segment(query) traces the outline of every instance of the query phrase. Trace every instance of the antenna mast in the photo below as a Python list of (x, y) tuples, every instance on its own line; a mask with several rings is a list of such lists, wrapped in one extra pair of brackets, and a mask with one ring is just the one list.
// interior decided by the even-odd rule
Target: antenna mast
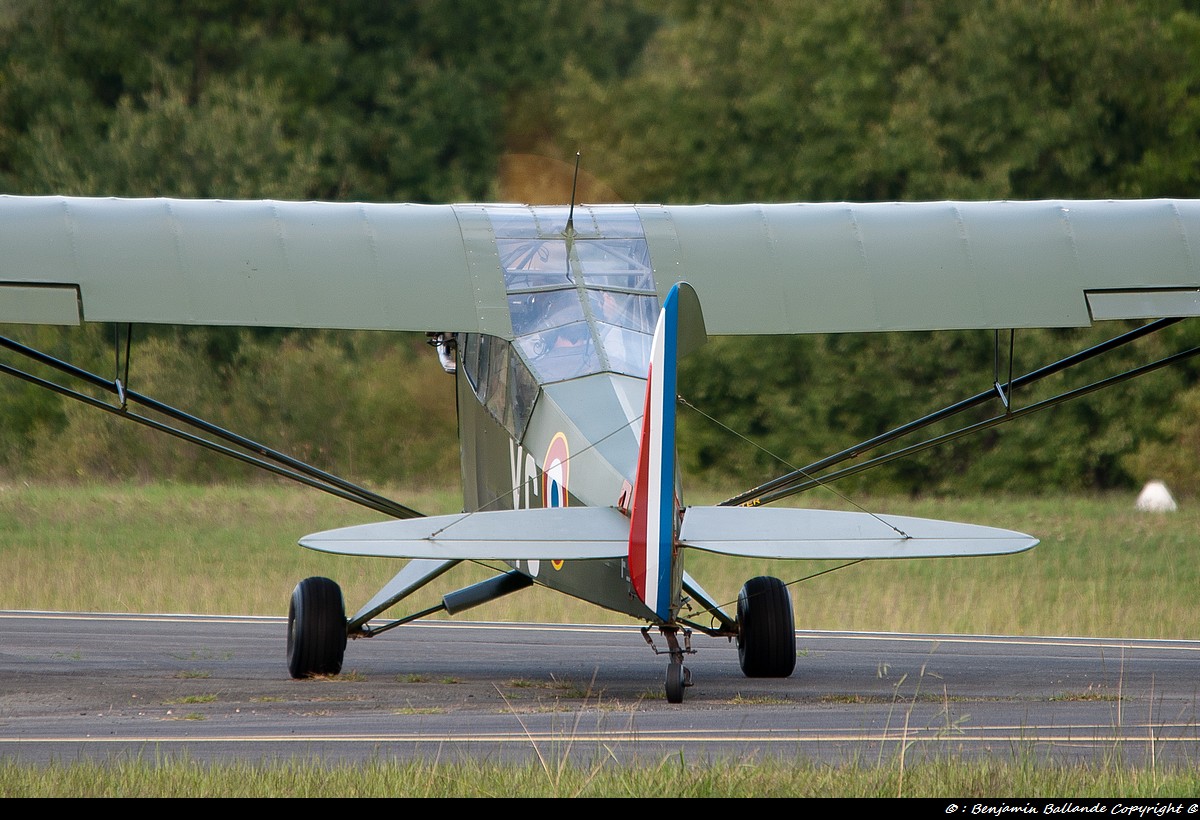
[(581, 157), (581, 153), (577, 151), (576, 156), (576, 160), (573, 178), (570, 205), (568, 219), (566, 225), (566, 234), (569, 236), (574, 234), (573, 217), (573, 213), (575, 205), (578, 175)]

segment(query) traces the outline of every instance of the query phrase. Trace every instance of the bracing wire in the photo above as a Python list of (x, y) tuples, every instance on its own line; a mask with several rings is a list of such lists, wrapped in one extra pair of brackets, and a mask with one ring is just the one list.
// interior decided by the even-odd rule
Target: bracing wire
[(786, 466), (793, 471), (828, 490), (842, 500), (887, 526), (905, 539), (911, 539), (909, 535), (877, 514), (867, 509), (836, 489), (822, 481), (819, 477), (809, 474), (782, 457), (769, 450), (738, 431), (733, 429), (701, 410), (681, 396), (677, 398), (680, 404), (689, 408), (724, 430), (758, 449)]

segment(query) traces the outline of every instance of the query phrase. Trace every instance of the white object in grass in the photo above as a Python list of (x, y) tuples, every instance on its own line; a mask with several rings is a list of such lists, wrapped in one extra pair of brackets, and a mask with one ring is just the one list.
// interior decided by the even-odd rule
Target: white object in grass
[(1163, 481), (1151, 480), (1144, 487), (1137, 498), (1136, 505), (1137, 510), (1160, 512), (1172, 512), (1177, 510), (1177, 504)]

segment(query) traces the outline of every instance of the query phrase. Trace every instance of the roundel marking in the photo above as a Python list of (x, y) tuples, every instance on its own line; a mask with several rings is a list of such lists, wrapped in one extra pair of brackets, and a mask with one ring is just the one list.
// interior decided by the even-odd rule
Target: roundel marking
[(543, 485), (543, 501), (545, 507), (568, 507), (569, 465), (569, 452), (566, 436), (561, 432), (557, 432), (551, 441), (544, 460)]

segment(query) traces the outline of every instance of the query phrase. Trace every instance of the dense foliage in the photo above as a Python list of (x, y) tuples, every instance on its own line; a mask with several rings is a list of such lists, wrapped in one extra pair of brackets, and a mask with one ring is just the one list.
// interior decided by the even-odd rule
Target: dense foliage
[[(514, 2), (308, 4), (273, 0), (172, 3), (47, 0), (9, 3), (0, 12), (0, 191), (15, 193), (445, 201), (509, 196), (514, 154), (567, 157), (582, 148), (588, 169), (629, 201), (740, 201), (1193, 196), (1200, 174), (1200, 5), (1182, 0), (1115, 2), (884, 0), (831, 4), (808, 0), (763, 0), (751, 4)], [(412, 338), (274, 332), (139, 330), (134, 353), (134, 386), (315, 457), (327, 466), (373, 479), (456, 470), (450, 382)], [(693, 404), (796, 465), (993, 384), (993, 334), (947, 333), (718, 340), (686, 364), (681, 389)], [(1135, 383), (882, 469), (871, 480), (913, 492), (989, 488), (1128, 486), (1159, 473), (1176, 487), (1200, 491), (1189, 411), (1200, 402), (1193, 369)], [(0, 383), (0, 469), (16, 474), (221, 476), (228, 468), (87, 415), (9, 379)], [(685, 415), (680, 446), (688, 468), (712, 482), (757, 481), (782, 467), (696, 414)], [(69, 333), (25, 328), (13, 332), (102, 369), (112, 367), (111, 328)], [(1116, 330), (1021, 332), (1016, 335), (1018, 373)], [(1143, 358), (1187, 343), (1185, 325), (1141, 348)]]

